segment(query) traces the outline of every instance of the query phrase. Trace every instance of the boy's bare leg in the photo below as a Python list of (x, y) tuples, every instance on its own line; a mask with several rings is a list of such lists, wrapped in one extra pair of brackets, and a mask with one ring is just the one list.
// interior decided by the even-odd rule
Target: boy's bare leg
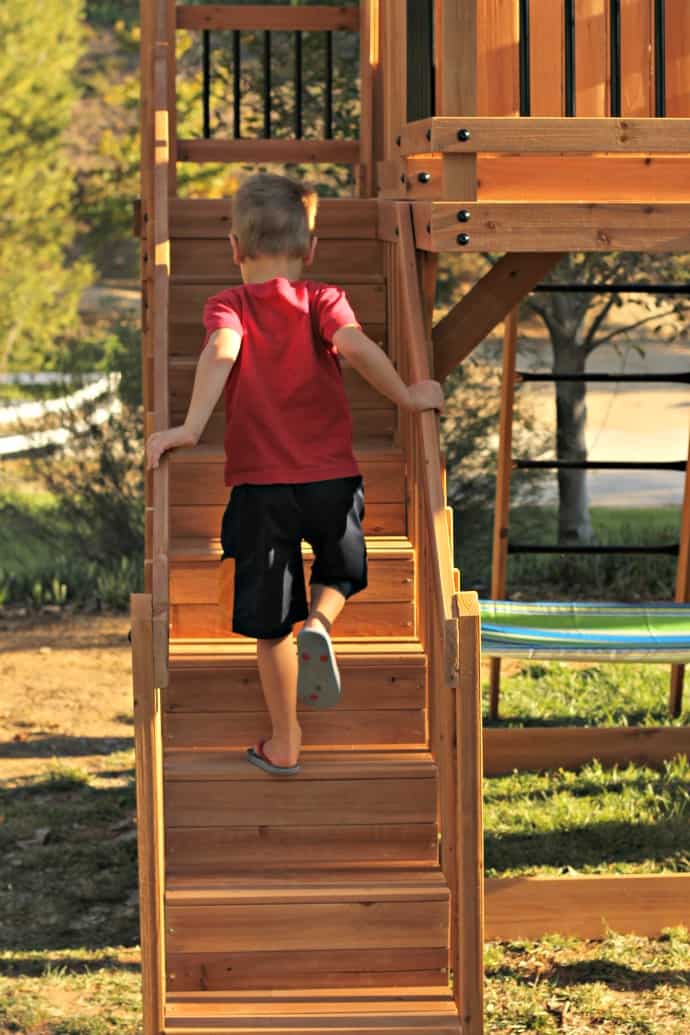
[[(301, 729), (297, 720), (297, 656), (292, 634), (279, 639), (257, 639), (257, 658), (262, 687), (272, 724), (272, 736), (264, 743), (264, 751), (274, 764), (289, 766), (296, 764), (301, 749)], [(330, 627), (342, 610), (346, 600), (344, 595), (332, 587), (313, 584), (311, 588), (311, 601), (310, 612), (303, 627), (329, 631)]]
[[(304, 624), (304, 629), (313, 629), (324, 630), (330, 633), (330, 627), (341, 612), (346, 602), (346, 597), (339, 591), (333, 587), (315, 584), (311, 585), (311, 602), (309, 615)], [(324, 616), (328, 624), (322, 620)]]
[(279, 639), (257, 639), (257, 658), (262, 687), (272, 724), (272, 737), (264, 744), (264, 751), (274, 764), (288, 766), (295, 765), (298, 759), (301, 745), (301, 729), (297, 720), (297, 660), (294, 638), (291, 634)]

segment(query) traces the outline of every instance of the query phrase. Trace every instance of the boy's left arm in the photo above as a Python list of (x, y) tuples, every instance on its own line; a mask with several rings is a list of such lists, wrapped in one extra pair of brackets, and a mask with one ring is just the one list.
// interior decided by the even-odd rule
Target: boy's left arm
[(200, 356), (196, 370), (193, 391), (184, 425), (151, 434), (146, 445), (147, 469), (157, 468), (162, 454), (173, 448), (196, 445), (224, 388), (240, 349), (241, 337), (238, 331), (225, 327), (212, 333)]

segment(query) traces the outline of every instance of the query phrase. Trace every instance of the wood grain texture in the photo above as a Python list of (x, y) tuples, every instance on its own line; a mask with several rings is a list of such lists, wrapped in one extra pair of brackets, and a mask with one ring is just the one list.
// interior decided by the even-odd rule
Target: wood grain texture
[(164, 904), (165, 869), (160, 694), (155, 687), (153, 647), (152, 602), (150, 594), (132, 594), (130, 598), (130, 614), (132, 626), (132, 658), (138, 846), (138, 877), (142, 958), (142, 987), (144, 1029), (147, 1034), (161, 1030), (165, 1001)]
[(171, 991), (181, 991), (235, 989), (239, 990), (272, 989), (279, 985), (282, 989), (308, 987), (317, 989), (347, 986), (360, 987), (409, 985), (423, 988), (443, 984), (447, 979), (447, 956), (444, 948), (389, 948), (384, 949), (299, 951), (288, 953), (274, 951), (207, 954), (168, 954), (168, 986)]
[[(457, 205), (435, 201), (429, 205), (419, 203), (414, 205), (418, 247), (436, 251), (534, 252), (536, 246), (545, 251), (561, 252), (571, 250), (604, 251), (619, 250), (658, 253), (690, 250), (690, 203), (645, 204), (623, 203), (524, 203), (502, 202), (464, 204), (471, 214), (470, 242), (465, 246), (458, 243)], [(425, 236), (424, 227), (431, 224), (431, 233)]]
[(169, 874), (255, 873), (287, 866), (295, 868), (321, 866), (325, 869), (350, 865), (380, 866), (391, 872), (398, 865), (433, 866), (437, 860), (436, 824), (430, 821), (411, 824), (387, 823), (334, 826), (325, 821), (328, 817), (322, 817), (319, 824), (289, 827), (264, 825), (233, 827), (176, 827), (166, 830), (166, 856)]
[(624, 934), (635, 934), (652, 938), (658, 938), (664, 928), (681, 925), (687, 926), (690, 921), (690, 875), (620, 875), (612, 877), (583, 875), (570, 878), (495, 878), (486, 880), (486, 940), (538, 939), (551, 932), (590, 940), (606, 937), (608, 929)]
[(484, 737), (485, 775), (492, 776), (507, 774), (513, 771), (538, 771), (556, 768), (576, 769), (596, 758), (606, 767), (630, 762), (640, 765), (655, 765), (678, 754), (690, 755), (690, 729), (683, 727), (644, 727), (598, 728), (561, 727), (557, 728), (485, 729)]
[(335, 7), (320, 5), (300, 8), (283, 4), (277, 8), (258, 4), (231, 6), (218, 4), (188, 5), (177, 5), (177, 27), (196, 30), (209, 29), (234, 30), (265, 30), (286, 31), (290, 30), (311, 31), (359, 31), (359, 13), (356, 8), (343, 6)]
[[(177, 198), (170, 201), (170, 226), (172, 238), (226, 238), (232, 227), (232, 202), (230, 198)], [(377, 204), (375, 200), (353, 199), (320, 199), (316, 224), (316, 233), (321, 241), (328, 238), (351, 240), (357, 238), (376, 238), (376, 224)]]

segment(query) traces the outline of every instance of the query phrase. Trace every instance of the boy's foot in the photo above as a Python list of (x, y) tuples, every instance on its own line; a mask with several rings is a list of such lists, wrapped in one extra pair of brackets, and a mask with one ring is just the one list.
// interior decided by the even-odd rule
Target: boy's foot
[(319, 708), (333, 707), (340, 700), (341, 686), (339, 673), (330, 637), (324, 628), (302, 628), (297, 637), (298, 665), (298, 698), (302, 703)]
[(279, 764), (266, 752), (266, 746), (272, 741), (264, 740), (254, 747), (247, 750), (247, 758), (249, 762), (266, 771), (275, 775), (293, 775), (301, 771), (301, 767), (296, 761), (292, 764)]

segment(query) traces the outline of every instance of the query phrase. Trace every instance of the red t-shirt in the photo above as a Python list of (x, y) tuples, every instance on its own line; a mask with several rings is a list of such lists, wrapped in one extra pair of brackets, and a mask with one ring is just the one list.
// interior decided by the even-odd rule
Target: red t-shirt
[(281, 276), (264, 282), (250, 283), (224, 290), (208, 299), (204, 309), (205, 345), (211, 332), (227, 326), (243, 335), (240, 350), (225, 387), (225, 485), (297, 483), (350, 476), (360, 474), (352, 446), (352, 422), (336, 347), (331, 343), (335, 331), (346, 324), (359, 324), (342, 289), (308, 280), (291, 281)]

